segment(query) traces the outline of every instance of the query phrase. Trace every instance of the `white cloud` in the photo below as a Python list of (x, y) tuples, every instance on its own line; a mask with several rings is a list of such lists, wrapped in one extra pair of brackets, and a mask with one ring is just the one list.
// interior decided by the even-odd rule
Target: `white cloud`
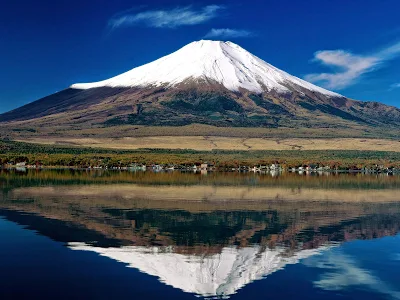
[(320, 84), (327, 88), (336, 89), (342, 89), (356, 83), (359, 78), (364, 74), (373, 71), (382, 66), (383, 63), (400, 55), (400, 42), (369, 55), (358, 55), (342, 50), (329, 50), (319, 51), (315, 53), (314, 61), (320, 62), (322, 64), (334, 69), (334, 72), (328, 73), (319, 73), (309, 74), (305, 76), (305, 79), (311, 82)]
[(212, 29), (203, 37), (206, 38), (231, 38), (246, 37), (250, 37), (254, 35), (252, 32), (246, 30), (242, 30), (226, 28), (223, 28), (219, 29)]
[(143, 11), (135, 14), (129, 13), (120, 14), (112, 18), (109, 22), (109, 26), (113, 29), (124, 26), (131, 26), (144, 25), (148, 27), (159, 28), (175, 28), (181, 26), (186, 26), (200, 24), (208, 21), (216, 17), (217, 17), (219, 11), (223, 10), (225, 7), (218, 5), (209, 5), (195, 11), (191, 6), (183, 7), (179, 7), (169, 10), (153, 10)]

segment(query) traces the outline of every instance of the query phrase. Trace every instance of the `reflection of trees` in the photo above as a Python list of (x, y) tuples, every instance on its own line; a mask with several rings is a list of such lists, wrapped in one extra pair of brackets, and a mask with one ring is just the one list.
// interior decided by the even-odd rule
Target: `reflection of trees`
[(236, 173), (238, 172), (227, 173), (211, 172), (206, 177), (199, 174), (175, 172), (169, 173), (136, 172), (100, 171), (52, 170), (30, 170), (26, 173), (21, 173), (14, 171), (0, 170), (0, 186), (4, 189), (10, 189), (18, 187), (40, 186), (47, 185), (61, 185), (92, 184), (131, 183), (153, 185), (180, 185), (184, 186), (199, 185), (232, 186), (277, 186), (296, 189), (301, 188), (348, 189), (377, 189), (400, 188), (400, 176), (373, 175), (355, 174), (328, 174), (330, 176), (314, 174), (311, 176), (303, 176), (291, 173), (285, 173), (275, 177), (268, 175)]
[(135, 230), (134, 234), (144, 239), (148, 238), (149, 245), (162, 244), (163, 237), (167, 237), (170, 242), (177, 246), (186, 246), (193, 247), (197, 245), (206, 246), (226, 246), (230, 245), (245, 246), (252, 244), (264, 245), (272, 248), (279, 245), (284, 245), (290, 249), (296, 249), (300, 247), (304, 249), (314, 249), (328, 242), (340, 242), (357, 239), (371, 239), (396, 234), (400, 228), (400, 210), (396, 204), (397, 210), (381, 214), (363, 215), (353, 219), (336, 221), (328, 216), (335, 212), (326, 212), (326, 215), (317, 214), (319, 218), (325, 218), (325, 224), (315, 227), (304, 219), (316, 217), (305, 212), (306, 216), (293, 212), (281, 212), (274, 210), (262, 212), (242, 212), (238, 211), (230, 212), (193, 213), (178, 211), (148, 210), (129, 211), (124, 214), (125, 220), (135, 221)]
[[(86, 196), (70, 198), (32, 195), (32, 198), (24, 194), (19, 198), (4, 198), (0, 205), (3, 209), (2, 214), (11, 220), (30, 227), (51, 238), (67, 242), (74, 241), (89, 242), (97, 240), (104, 245), (174, 246), (174, 252), (206, 254), (216, 253), (226, 246), (236, 246), (243, 247), (253, 244), (271, 248), (283, 245), (290, 252), (300, 249), (314, 249), (328, 242), (339, 242), (357, 239), (371, 239), (396, 234), (400, 227), (400, 205), (396, 203), (321, 203), (317, 206), (313, 203), (290, 203), (270, 202), (248, 210), (234, 210), (234, 203), (225, 210), (192, 211), (184, 209), (146, 208), (145, 200), (132, 203), (116, 199), (88, 198)], [(56, 231), (47, 229), (58, 227)], [(180, 204), (174, 203), (175, 207)]]

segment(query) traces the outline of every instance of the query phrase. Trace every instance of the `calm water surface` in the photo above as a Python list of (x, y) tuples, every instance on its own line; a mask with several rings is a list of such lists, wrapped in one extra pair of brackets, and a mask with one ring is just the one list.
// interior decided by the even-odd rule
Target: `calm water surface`
[(116, 299), (121, 298), (144, 299), (177, 299), (216, 298), (247, 299), (400, 299), (400, 177), (381, 175), (317, 174), (310, 176), (290, 174), (279, 175), (227, 174), (96, 172), (56, 171), (0, 171), (0, 299)]

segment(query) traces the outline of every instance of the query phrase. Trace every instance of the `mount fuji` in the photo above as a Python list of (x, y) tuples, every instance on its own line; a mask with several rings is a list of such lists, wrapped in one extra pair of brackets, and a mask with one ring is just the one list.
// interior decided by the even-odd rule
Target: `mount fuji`
[(232, 42), (201, 40), (187, 45), (171, 54), (112, 78), (92, 83), (77, 83), (64, 90), (11, 111), (0, 115), (0, 122), (4, 127), (55, 128), (59, 131), (101, 128), (120, 127), (128, 125), (155, 126), (180, 126), (194, 124), (210, 125), (216, 127), (285, 128), (293, 129), (306, 128), (333, 129), (339, 132), (355, 128), (360, 131), (370, 132), (379, 128), (382, 132), (389, 127), (400, 128), (400, 110), (377, 102), (365, 102), (348, 99), (344, 96), (317, 86), (282, 71), (259, 58)]

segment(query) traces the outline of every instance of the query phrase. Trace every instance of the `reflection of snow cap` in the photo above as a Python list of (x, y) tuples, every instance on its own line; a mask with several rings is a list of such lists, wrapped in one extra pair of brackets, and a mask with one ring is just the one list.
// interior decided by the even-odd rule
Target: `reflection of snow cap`
[(205, 297), (219, 296), (226, 298), (253, 281), (258, 280), (278, 270), (282, 269), (288, 264), (296, 264), (301, 259), (316, 255), (329, 247), (310, 250), (302, 250), (290, 257), (285, 257), (285, 248), (264, 249), (259, 246), (240, 248), (225, 247), (220, 254), (205, 256), (188, 255), (173, 253), (173, 247), (153, 247), (149, 248), (132, 246), (117, 248), (105, 248), (95, 247), (81, 243), (69, 243), (70, 249), (96, 252), (103, 256), (128, 264), (128, 267), (139, 269), (141, 272), (158, 277), (164, 283), (189, 293), (193, 293)]

